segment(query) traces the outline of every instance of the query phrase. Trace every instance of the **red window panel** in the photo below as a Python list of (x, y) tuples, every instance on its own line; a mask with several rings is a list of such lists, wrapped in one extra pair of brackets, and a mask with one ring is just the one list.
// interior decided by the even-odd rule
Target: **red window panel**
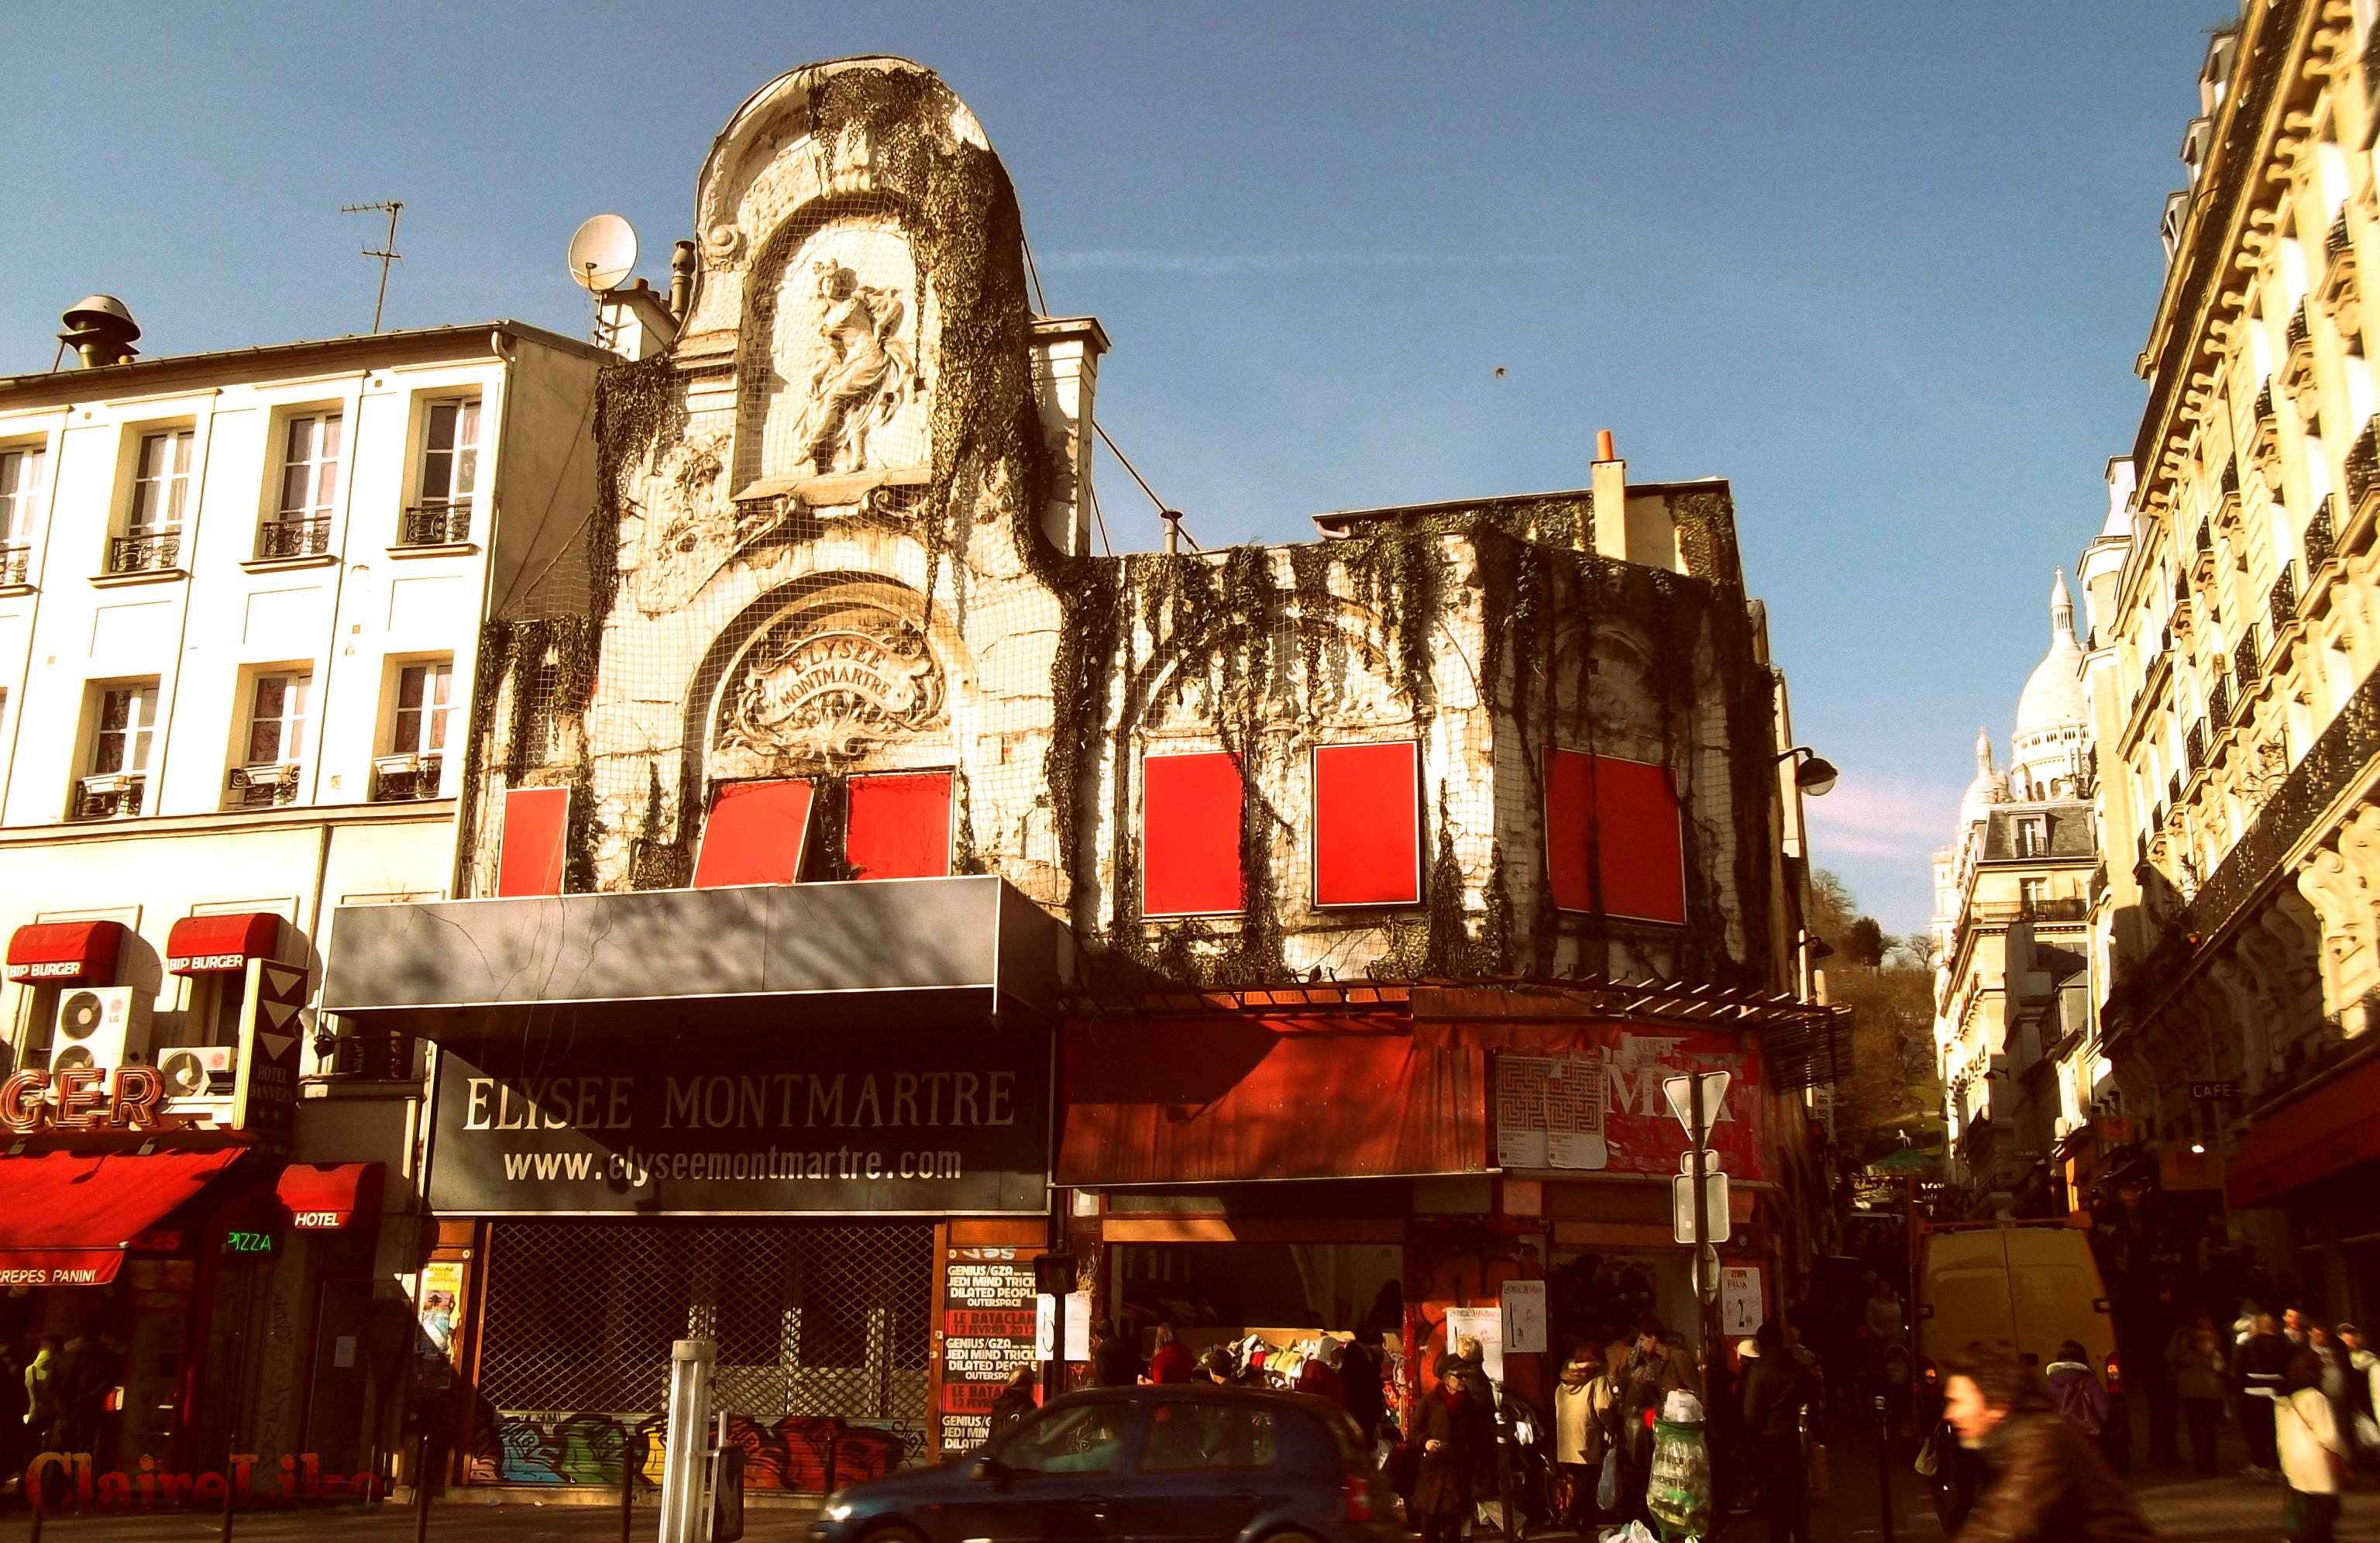
[(873, 774), (852, 779), (847, 785), (848, 802), (844, 857), (858, 880), (942, 877), (951, 869), (953, 781), (951, 772)]
[(1321, 746), (1313, 750), (1312, 816), (1314, 837), (1314, 893), (1318, 905), (1415, 905), (1421, 900), (1420, 772), (1418, 743), (1401, 742)]
[(802, 780), (735, 782), (717, 788), (701, 835), (690, 887), (698, 888), (793, 883), (798, 878), (807, 844), (813, 795), (811, 783)]
[(498, 894), (504, 896), (552, 895), (562, 893), (564, 862), (570, 795), (566, 788), (507, 789), (504, 797), (504, 820), (500, 839)]
[(1147, 756), (1143, 762), (1142, 849), (1143, 857), (1143, 914), (1153, 917), (1234, 913), (1245, 907), (1241, 851), (1241, 814), (1245, 792), (1236, 759), (1224, 752)]
[(1557, 908), (1679, 924), (1686, 920), (1681, 809), (1667, 770), (1657, 765), (1571, 750), (1550, 749), (1546, 752), (1546, 834), (1548, 884)]

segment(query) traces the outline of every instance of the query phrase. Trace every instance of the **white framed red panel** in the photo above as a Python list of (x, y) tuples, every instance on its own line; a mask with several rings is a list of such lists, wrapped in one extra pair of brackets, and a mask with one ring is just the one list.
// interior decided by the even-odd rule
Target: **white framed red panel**
[(1419, 905), (1422, 898), (1421, 763), (1418, 740), (1317, 745), (1310, 752), (1309, 801), (1313, 903), (1318, 907)]
[(1653, 763), (1549, 747), (1544, 753), (1544, 839), (1548, 892), (1557, 909), (1670, 924), (1685, 922), (1685, 883), (1682, 811), (1668, 769)]
[(1245, 790), (1236, 758), (1227, 751), (1153, 753), (1143, 756), (1141, 811), (1142, 915), (1154, 918), (1238, 914), (1245, 905), (1241, 843), (1242, 812)]
[(504, 823), (499, 841), (497, 893), (501, 896), (552, 895), (562, 893), (570, 795), (568, 787), (507, 789), (504, 803)]
[(808, 780), (728, 782), (716, 788), (701, 832), (690, 887), (698, 888), (793, 883), (797, 880), (807, 849), (814, 789)]
[(942, 877), (950, 874), (954, 836), (953, 773), (948, 771), (876, 773), (855, 777), (846, 784), (845, 860), (859, 880)]

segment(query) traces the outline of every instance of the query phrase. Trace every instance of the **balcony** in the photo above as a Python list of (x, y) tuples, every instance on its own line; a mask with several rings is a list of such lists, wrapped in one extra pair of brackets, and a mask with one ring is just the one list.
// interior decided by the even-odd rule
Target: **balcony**
[(226, 780), (233, 807), (244, 808), (268, 808), (290, 804), (295, 801), (298, 779), (298, 767), (294, 763), (255, 765), (232, 769)]
[(2315, 382), (2314, 354), (2306, 304), (2301, 300), (2290, 317), (2287, 332), (2287, 352), (2280, 372), (2281, 384), (2302, 418), (2311, 419), (2313, 415), (2310, 399)]
[(2084, 896), (2065, 896), (2033, 901), (1976, 903), (1967, 907), (1966, 916), (1973, 923), (2001, 923), (2019, 920), (2047, 922), (2078, 922), (2087, 919), (2089, 902)]
[(2241, 498), (2240, 480), (2236, 464), (2227, 459), (2223, 466), (2219, 481), (2216, 508), (2212, 522), (2216, 529), (2236, 539), (2241, 528)]
[(2284, 563), (2276, 577), (2269, 595), (2269, 613), (2275, 646), (2278, 646), (2282, 640), (2281, 635), (2295, 624), (2297, 614), (2297, 601), (2293, 563)]
[(25, 586), (30, 584), (31, 549), (30, 545), (15, 544), (11, 545), (0, 545), (0, 588)]
[(313, 518), (278, 519), (265, 522), (260, 529), (255, 558), (261, 562), (322, 556), (329, 553), (330, 517), (326, 516)]
[(138, 531), (110, 539), (107, 569), (109, 575), (170, 572), (178, 568), (180, 536), (178, 529)]
[(2204, 768), (2205, 758), (2206, 733), (2204, 721), (2191, 726), (2185, 737), (2185, 765), (2190, 774), (2194, 775)]
[(2254, 400), (2252, 429), (2249, 443), (2249, 455), (2268, 481), (2277, 480), (2280, 470), (2279, 443), (2272, 384), (2267, 381)]
[(2316, 297), (2344, 337), (2352, 342), (2361, 333), (2360, 300), (2357, 265), (2348, 225), (2346, 210), (2343, 204), (2327, 234), (2325, 246), (2325, 265)]
[(403, 754), (377, 759), (374, 762), (369, 800), (375, 803), (412, 801), (437, 797), (440, 790), (442, 760), (441, 756)]
[(2227, 677), (2218, 675), (2210, 689), (2208, 697), (2208, 718), (2218, 733), (2228, 725), (2231, 710), (2229, 685)]
[(2310, 519), (2304, 534), (2304, 547), (2309, 577), (2333, 560), (2337, 553), (2334, 519), (2337, 496), (2325, 494)]
[(2257, 680), (2261, 656), (2254, 626), (2250, 624), (2234, 651), (2232, 662), (2234, 678), (2237, 682), (2240, 697), (2240, 708), (2244, 711), (2247, 705), (2246, 699), (2249, 689)]
[(2360, 525), (2368, 524), (2367, 504), (2380, 495), (2380, 419), (2368, 419), (2344, 459), (2343, 471), (2351, 520)]
[(362, 1031), (349, 1028), (330, 1040), (327, 1051), (318, 1054), (313, 1080), (350, 1083), (419, 1083), (420, 1079), (419, 1039), (403, 1032)]
[(398, 546), (407, 548), (456, 545), (469, 541), (472, 505), (468, 502), (431, 502), (404, 509), (400, 520)]
[(135, 817), (140, 813), (145, 784), (145, 772), (115, 772), (90, 775), (79, 779), (73, 790), (68, 818), (78, 822)]

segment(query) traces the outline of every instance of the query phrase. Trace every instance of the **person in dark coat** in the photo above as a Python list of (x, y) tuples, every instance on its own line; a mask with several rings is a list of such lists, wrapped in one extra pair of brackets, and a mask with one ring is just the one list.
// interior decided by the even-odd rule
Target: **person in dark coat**
[(1476, 1440), (1479, 1420), (1464, 1379), (1442, 1377), (1439, 1389), (1421, 1399), (1416, 1409), (1414, 1439), (1420, 1451), (1418, 1470), (1409, 1504), (1413, 1522), (1425, 1543), (1459, 1543), (1473, 1497), (1473, 1476), (1478, 1458)]
[(1637, 1321), (1635, 1342), (1618, 1378), (1623, 1430), (1620, 1464), (1620, 1519), (1650, 1521), (1645, 1506), (1654, 1435), (1647, 1413), (1658, 1417), (1669, 1392), (1687, 1387), (1686, 1380), (1668, 1344), (1666, 1328), (1656, 1315), (1646, 1314)]
[(997, 1440), (1037, 1408), (1035, 1393), (1036, 1376), (1032, 1367), (1019, 1366), (1014, 1369), (1004, 1388), (991, 1406), (990, 1414), (989, 1440)]
[(2095, 1441), (2056, 1410), (2036, 1374), (2011, 1356), (1998, 1352), (1972, 1353), (1945, 1366), (1945, 1415), (1961, 1442), (1983, 1453), (1990, 1476), (1951, 1543), (2154, 1543), (2155, 1537), (2134, 1502), (2128, 1487), (2107, 1464)]
[(1117, 1334), (1109, 1321), (1103, 1318), (1092, 1324), (1090, 1366), (1092, 1385), (1108, 1387), (1131, 1387), (1137, 1384), (1145, 1369), (1132, 1343)]
[(1767, 1520), (1771, 1543), (1809, 1543), (1809, 1523), (1801, 1425), (1802, 1411), (1817, 1391), (1806, 1366), (1787, 1348), (1783, 1325), (1774, 1318), (1761, 1324), (1755, 1340), (1760, 1353), (1744, 1378), (1742, 1406), (1764, 1514)]
[(2232, 1382), (2238, 1397), (2241, 1428), (2249, 1448), (2248, 1476), (2268, 1482), (2277, 1480), (2279, 1470), (2275, 1422), (2275, 1400), (2287, 1395), (2283, 1383), (2295, 1348), (2270, 1314), (2258, 1314), (2253, 1320), (2252, 1330), (2233, 1354)]
[(1382, 1385), (1382, 1354), (1385, 1337), (1379, 1328), (1368, 1324), (1358, 1329), (1342, 1356), (1340, 1374), (1345, 1391), (1348, 1412), (1368, 1442), (1375, 1439), (1387, 1408)]

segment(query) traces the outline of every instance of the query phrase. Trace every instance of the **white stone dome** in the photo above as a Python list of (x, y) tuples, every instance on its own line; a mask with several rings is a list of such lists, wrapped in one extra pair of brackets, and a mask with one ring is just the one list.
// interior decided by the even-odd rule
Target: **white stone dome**
[(2087, 725), (2089, 711), (2082, 674), (2082, 653), (2074, 630), (2071, 601), (2060, 569), (2055, 580), (2051, 597), (2052, 639), (2048, 651), (2033, 671), (2021, 695), (2014, 727), (2014, 740), (2021, 747), (2041, 736), (2054, 736), (2068, 726)]
[(1991, 806), (2008, 801), (2006, 776), (1992, 766), (1992, 746), (1987, 730), (1979, 729), (1975, 746), (1977, 772), (1962, 796), (1959, 818), (1961, 831), (1987, 820)]

